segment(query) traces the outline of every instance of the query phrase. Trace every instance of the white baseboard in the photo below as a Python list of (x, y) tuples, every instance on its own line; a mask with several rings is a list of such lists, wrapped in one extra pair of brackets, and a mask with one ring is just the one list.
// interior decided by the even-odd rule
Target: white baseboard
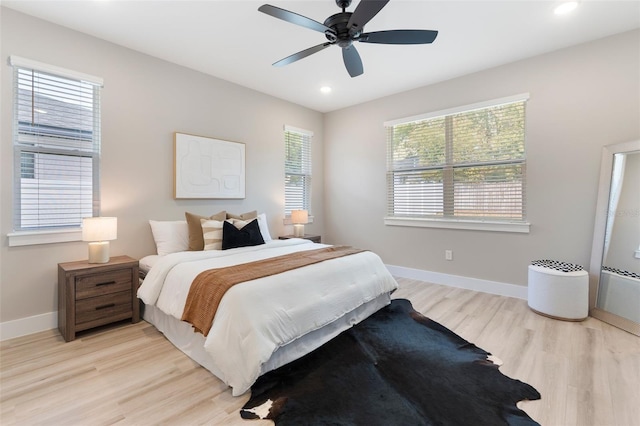
[[(424, 281), (437, 284), (466, 289), (527, 300), (527, 287), (518, 285), (510, 284), (428, 271), (391, 265), (386, 265), (388, 269), (394, 276)], [(0, 341), (57, 328), (57, 311), (48, 313), (0, 323)]]
[(0, 323), (0, 341), (2, 341), (35, 333), (57, 328), (58, 318), (58, 313), (57, 312), (52, 312), (19, 319)]
[(493, 294), (527, 300), (527, 287), (519, 285), (498, 282), (474, 278), (453, 275), (422, 270), (392, 265), (386, 265), (391, 274), (398, 277), (413, 279), (453, 287), (461, 288)]

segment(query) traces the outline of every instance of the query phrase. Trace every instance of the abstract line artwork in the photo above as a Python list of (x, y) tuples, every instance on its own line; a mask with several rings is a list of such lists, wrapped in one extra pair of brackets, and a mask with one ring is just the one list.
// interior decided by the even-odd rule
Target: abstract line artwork
[(245, 199), (245, 144), (180, 133), (175, 133), (174, 144), (174, 199)]

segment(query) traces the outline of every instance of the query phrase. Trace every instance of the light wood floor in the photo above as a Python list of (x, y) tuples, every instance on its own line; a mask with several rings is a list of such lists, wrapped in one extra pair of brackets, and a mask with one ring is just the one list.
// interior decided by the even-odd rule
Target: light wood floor
[[(134, 325), (123, 325), (85, 334), (69, 344), (54, 330), (2, 342), (0, 349), (0, 424), (5, 425), (146, 425), (165, 424), (250, 425), (273, 424), (268, 421), (242, 421), (237, 412), (249, 396), (235, 398), (221, 382), (176, 349), (152, 326), (143, 321)], [(400, 288), (393, 297), (410, 299), (416, 309), (501, 359), (504, 363), (500, 370), (505, 374), (533, 385), (542, 395), (542, 400), (520, 403), (521, 408), (542, 425), (602, 426), (607, 425), (631, 426), (640, 424), (640, 339), (592, 318), (578, 323), (558, 321), (537, 315), (528, 309), (526, 301), (399, 278)]]

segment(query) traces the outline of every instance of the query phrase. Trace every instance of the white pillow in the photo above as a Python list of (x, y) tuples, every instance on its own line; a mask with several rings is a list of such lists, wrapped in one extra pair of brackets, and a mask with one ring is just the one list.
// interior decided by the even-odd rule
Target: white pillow
[[(222, 250), (223, 226), (224, 221), (221, 221), (209, 219), (201, 219), (201, 225), (203, 233), (204, 246), (204, 250)], [(230, 222), (232, 220), (226, 220)]]
[(161, 221), (149, 220), (149, 222), (157, 249), (157, 254), (161, 256), (175, 252), (186, 251), (189, 249), (189, 241), (188, 226), (186, 221)]
[(270, 235), (267, 222), (266, 215), (265, 213), (260, 213), (257, 218), (260, 231), (262, 236), (265, 243), (272, 240), (271, 236)]

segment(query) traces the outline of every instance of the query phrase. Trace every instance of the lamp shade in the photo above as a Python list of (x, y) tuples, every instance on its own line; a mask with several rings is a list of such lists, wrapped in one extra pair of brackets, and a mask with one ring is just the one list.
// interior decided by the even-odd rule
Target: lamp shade
[(89, 218), (83, 218), (82, 233), (82, 240), (92, 242), (115, 240), (117, 237), (117, 217), (91, 217)]
[(304, 224), (308, 223), (308, 211), (306, 210), (292, 210), (291, 215), (291, 222), (294, 224)]

